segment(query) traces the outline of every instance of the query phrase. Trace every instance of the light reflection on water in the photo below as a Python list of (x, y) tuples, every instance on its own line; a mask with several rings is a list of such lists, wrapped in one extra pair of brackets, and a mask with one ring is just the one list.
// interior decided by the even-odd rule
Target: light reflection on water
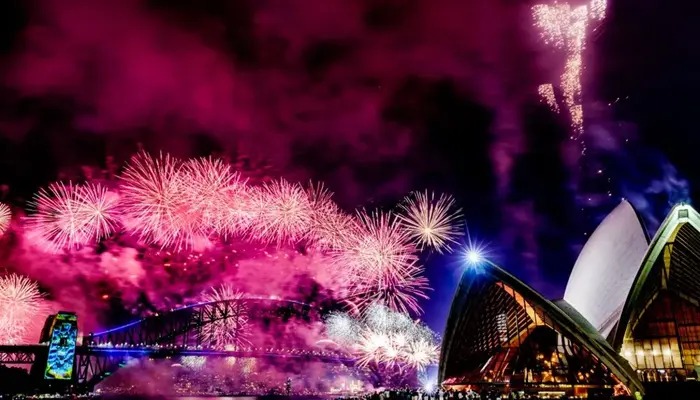
[(182, 400), (204, 400), (209, 399), (230, 400), (254, 400), (258, 399), (258, 397), (250, 396), (242, 396), (240, 397), (177, 397), (172, 399), (175, 400), (175, 399)]
[(186, 396), (148, 395), (120, 395), (112, 394), (101, 397), (97, 397), (97, 399), (109, 400), (124, 400), (128, 399), (135, 400), (272, 400), (276, 399), (281, 400), (334, 400), (344, 396), (340, 394), (334, 394), (318, 395), (314, 396), (310, 395), (305, 396), (301, 395), (283, 396), (285, 395), (251, 396), (218, 396), (214, 395), (194, 396)]

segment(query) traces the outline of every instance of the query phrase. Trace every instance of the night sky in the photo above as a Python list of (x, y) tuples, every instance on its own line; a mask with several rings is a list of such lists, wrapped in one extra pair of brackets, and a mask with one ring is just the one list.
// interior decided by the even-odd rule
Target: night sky
[[(587, 113), (585, 157), (569, 139), (568, 123), (538, 100), (537, 85), (556, 81), (562, 58), (539, 40), (528, 11), (533, 2), (518, 0), (197, 0), (41, 1), (3, 0), (0, 5), (0, 184), (7, 185), (0, 199), (18, 206), (41, 186), (79, 170), (81, 165), (104, 166), (107, 155), (121, 163), (137, 150), (137, 142), (152, 151), (165, 150), (182, 157), (215, 154), (246, 155), (267, 160), (279, 174), (295, 180), (321, 179), (333, 190), (343, 208), (393, 204), (411, 190), (425, 188), (454, 194), (463, 209), (472, 238), (488, 246), (491, 258), (551, 298), (560, 297), (579, 248), (598, 223), (623, 197), (633, 201), (652, 232), (674, 202), (695, 199), (699, 175), (695, 150), (700, 143), (696, 130), (700, 63), (700, 4), (678, 0), (609, 0), (607, 19), (590, 35), (585, 55), (584, 94)], [(427, 322), (440, 332), (460, 270), (459, 255), (429, 256), (425, 260), (434, 292), (425, 306)]]

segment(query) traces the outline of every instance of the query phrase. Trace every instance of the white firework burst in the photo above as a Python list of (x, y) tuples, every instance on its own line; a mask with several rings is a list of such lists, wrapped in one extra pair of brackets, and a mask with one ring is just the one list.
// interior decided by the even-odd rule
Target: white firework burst
[(450, 251), (450, 244), (455, 243), (462, 234), (460, 219), (462, 217), (461, 209), (455, 207), (455, 200), (450, 196), (443, 194), (437, 197), (432, 193), (424, 192), (416, 192), (405, 198), (400, 207), (404, 213), (397, 215), (401, 223), (417, 246), (422, 249), (428, 247), (432, 248), (440, 253), (444, 251)]

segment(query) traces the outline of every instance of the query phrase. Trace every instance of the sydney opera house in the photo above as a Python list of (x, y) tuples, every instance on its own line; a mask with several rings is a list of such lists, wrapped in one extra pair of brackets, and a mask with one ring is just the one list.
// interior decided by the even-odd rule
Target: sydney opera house
[(651, 241), (641, 220), (631, 204), (623, 200), (602, 222), (583, 248), (573, 268), (562, 300), (550, 301), (499, 267), (490, 263), (483, 268), (464, 272), (452, 304), (445, 332), (438, 377), (446, 388), (492, 390), (523, 395), (589, 397), (619, 395), (641, 396), (650, 387), (666, 387), (697, 379), (700, 369), (700, 214), (687, 204), (674, 206)]

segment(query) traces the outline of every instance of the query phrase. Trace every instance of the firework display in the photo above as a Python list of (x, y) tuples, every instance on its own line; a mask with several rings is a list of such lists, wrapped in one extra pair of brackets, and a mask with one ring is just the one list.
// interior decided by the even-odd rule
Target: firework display
[[(97, 298), (108, 303), (112, 294), (131, 301), (133, 315), (158, 317), (159, 312), (198, 304), (210, 321), (198, 329), (196, 339), (207, 350), (236, 351), (265, 343), (268, 348), (280, 340), (297, 354), (307, 343), (340, 346), (338, 354), (355, 357), (359, 370), (394, 378), (397, 385), (437, 361), (438, 343), (437, 335), (408, 315), (423, 313), (420, 304), (431, 289), (420, 261), (420, 251), (450, 252), (461, 236), (461, 213), (451, 196), (424, 191), (411, 193), (394, 209), (344, 211), (333, 199), (333, 194), (321, 183), (303, 185), (280, 178), (250, 181), (235, 166), (214, 157), (181, 160), (164, 153), (155, 156), (142, 152), (135, 155), (115, 180), (51, 183), (32, 198), (28, 215), (9, 227), (9, 210), (2, 230), (16, 229), (28, 251), (42, 253), (53, 262), (64, 263), (73, 276), (111, 282), (116, 290), (102, 289)], [(39, 293), (37, 283), (13, 273), (0, 280), (0, 335), (6, 343), (27, 343), (28, 335), (38, 330), (29, 321), (45, 319), (43, 296)], [(276, 290), (292, 298), (278, 309), (290, 314), (294, 303), (305, 309), (314, 309), (313, 301), (328, 301), (353, 313), (332, 313), (323, 325), (324, 311), (314, 323), (285, 314), (283, 325), (270, 326), (276, 307), (264, 308), (259, 301), (282, 300)], [(182, 366), (194, 372), (207, 367), (207, 357), (189, 354), (181, 357)], [(305, 291), (318, 291), (317, 286), (325, 290), (312, 301), (302, 301)], [(231, 356), (224, 358), (228, 366), (243, 366), (243, 359)], [(135, 293), (137, 298), (129, 299), (117, 290)], [(32, 278), (40, 277), (42, 272), (27, 270)]]
[(197, 230), (196, 219), (198, 212), (192, 213), (198, 204), (188, 203), (187, 188), (197, 189), (199, 185), (187, 186), (182, 175), (181, 162), (166, 154), (155, 158), (146, 153), (140, 153), (134, 157), (121, 176), (122, 184), (120, 188), (124, 210), (123, 222), (125, 227), (140, 236), (142, 240), (156, 243), (164, 247), (174, 245), (188, 244)]
[[(397, 311), (421, 313), (418, 299), (426, 299), (429, 285), (418, 262), (418, 252), (429, 248), (439, 252), (449, 251), (460, 235), (460, 213), (452, 197), (425, 192), (412, 193), (399, 206), (399, 212), (358, 210), (354, 216), (343, 211), (332, 199), (332, 193), (321, 184), (310, 184), (306, 187), (280, 178), (254, 185), (250, 184), (230, 165), (218, 159), (202, 158), (183, 161), (163, 153), (155, 157), (141, 151), (132, 158), (119, 178), (119, 184), (112, 190), (95, 183), (73, 184), (54, 183), (38, 192), (32, 203), (32, 213), (26, 220), (26, 238), (41, 249), (50, 252), (69, 252), (119, 233), (136, 238), (140, 244), (156, 248), (168, 258), (162, 265), (171, 268), (174, 260), (182, 258), (191, 261), (202, 257), (195, 249), (213, 249), (233, 243), (257, 243), (261, 246), (290, 247), (301, 245), (311, 251), (328, 255), (328, 268), (342, 286), (338, 293), (347, 303), (361, 310), (378, 301)], [(234, 340), (220, 338), (222, 344), (241, 345)]]
[(35, 333), (30, 330), (35, 327), (33, 323), (36, 315), (40, 315), (44, 307), (44, 297), (39, 291), (37, 283), (19, 275), (15, 274), (11, 274), (4, 276), (0, 276), (0, 336), (2, 343), (7, 344), (23, 343), (27, 341), (27, 336)]
[(407, 315), (393, 311), (386, 307), (378, 304), (372, 304), (358, 319), (347, 313), (333, 313), (326, 320), (326, 330), (328, 337), (340, 346), (355, 354), (361, 366), (367, 367), (380, 365), (384, 368), (408, 369), (421, 371), (438, 359), (439, 347), (435, 333), (425, 326), (416, 321), (411, 320)]

